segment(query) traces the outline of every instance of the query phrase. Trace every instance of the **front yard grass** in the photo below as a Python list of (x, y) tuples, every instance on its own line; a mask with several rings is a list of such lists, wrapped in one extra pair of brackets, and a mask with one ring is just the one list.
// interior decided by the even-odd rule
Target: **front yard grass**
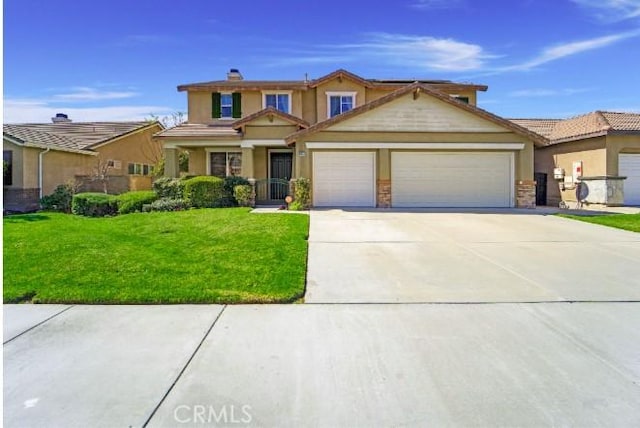
[(616, 214), (608, 215), (586, 216), (581, 216), (565, 214), (558, 214), (562, 217), (569, 218), (586, 222), (598, 224), (636, 232), (640, 232), (640, 214)]
[(267, 214), (250, 214), (247, 208), (206, 209), (175, 212), (139, 213), (107, 218), (92, 218), (56, 213), (42, 213), (4, 217), (4, 302), (32, 301), (38, 303), (142, 304), (179, 303), (256, 303), (293, 302), (304, 295), (309, 217), (305, 215)]

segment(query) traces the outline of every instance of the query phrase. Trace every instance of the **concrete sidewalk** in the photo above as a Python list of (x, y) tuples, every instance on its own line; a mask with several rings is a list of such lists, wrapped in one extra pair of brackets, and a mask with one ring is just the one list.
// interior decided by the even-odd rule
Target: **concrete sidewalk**
[[(544, 304), (462, 304), (174, 306), (74, 306), (44, 321), (17, 337), (4, 345), (4, 425), (8, 427), (218, 426), (315, 427), (357, 426), (640, 426), (640, 303), (548, 303)], [(26, 325), (18, 312), (57, 308), (5, 305), (5, 323), (12, 332), (16, 324)]]

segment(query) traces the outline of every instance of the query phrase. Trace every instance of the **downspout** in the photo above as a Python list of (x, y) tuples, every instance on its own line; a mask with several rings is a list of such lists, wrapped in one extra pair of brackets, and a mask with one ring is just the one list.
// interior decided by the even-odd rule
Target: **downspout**
[(47, 149), (39, 153), (38, 172), (39, 197), (41, 200), (43, 196), (43, 155), (47, 153), (51, 150), (48, 146)]

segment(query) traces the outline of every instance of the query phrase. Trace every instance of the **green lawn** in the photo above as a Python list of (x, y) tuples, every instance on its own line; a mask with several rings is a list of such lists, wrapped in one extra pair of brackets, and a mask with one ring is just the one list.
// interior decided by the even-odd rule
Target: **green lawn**
[(609, 215), (587, 216), (580, 216), (564, 214), (559, 214), (559, 216), (587, 222), (623, 229), (636, 232), (640, 232), (640, 214), (617, 214)]
[(137, 213), (108, 218), (92, 218), (54, 213), (42, 213), (4, 217), (4, 302), (31, 301), (41, 303), (90, 303), (94, 304), (153, 303), (225, 303), (292, 302), (304, 295), (309, 216), (298, 214), (250, 214), (247, 208), (230, 209), (204, 209), (179, 212)]

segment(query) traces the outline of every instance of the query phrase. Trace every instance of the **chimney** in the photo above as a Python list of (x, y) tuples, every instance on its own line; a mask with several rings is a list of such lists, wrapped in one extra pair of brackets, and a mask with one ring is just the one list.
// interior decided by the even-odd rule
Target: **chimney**
[(68, 118), (68, 115), (63, 113), (58, 113), (54, 116), (56, 117), (51, 118), (51, 119), (53, 123), (65, 123), (72, 122), (72, 120)]
[(238, 81), (243, 80), (243, 77), (239, 70), (235, 68), (231, 68), (227, 74), (227, 80), (230, 81)]

